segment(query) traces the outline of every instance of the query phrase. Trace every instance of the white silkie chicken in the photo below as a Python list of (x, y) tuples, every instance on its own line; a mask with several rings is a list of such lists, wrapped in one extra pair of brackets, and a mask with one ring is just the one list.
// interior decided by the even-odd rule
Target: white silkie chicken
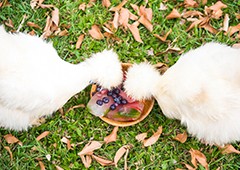
[(236, 141), (240, 141), (240, 49), (236, 49), (217, 43), (208, 43), (194, 50), (192, 50), (181, 56), (179, 60), (162, 75), (151, 65), (147, 63), (135, 64), (129, 69), (126, 75), (125, 87), (127, 94), (138, 100), (150, 98), (152, 95), (157, 100), (160, 107), (165, 115), (170, 118), (174, 118), (180, 120), (182, 124), (186, 126), (189, 133), (205, 143), (210, 144), (222, 145)]
[(0, 127), (16, 130), (25, 130), (37, 121), (41, 116), (50, 115), (55, 111), (60, 108), (74, 95), (82, 90), (89, 85), (89, 82), (95, 82), (106, 88), (110, 88), (119, 85), (122, 81), (122, 75), (121, 64), (116, 53), (111, 50), (105, 50), (99, 53), (93, 54), (92, 57), (79, 64), (71, 64), (61, 59), (51, 44), (44, 41), (40, 38), (35, 36), (31, 36), (23, 33), (13, 34), (7, 33), (1, 25), (0, 27)]

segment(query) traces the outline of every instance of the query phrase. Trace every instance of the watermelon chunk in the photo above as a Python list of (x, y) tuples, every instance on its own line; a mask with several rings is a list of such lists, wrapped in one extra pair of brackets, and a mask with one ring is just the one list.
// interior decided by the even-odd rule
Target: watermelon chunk
[(144, 106), (143, 102), (136, 101), (130, 97), (122, 90), (120, 86), (109, 91), (105, 89), (101, 89), (101, 87), (97, 86), (96, 90), (94, 93), (87, 106), (92, 114), (99, 117), (104, 116), (110, 119), (117, 121), (125, 121), (123, 122), (129, 121), (133, 121), (139, 118), (143, 110)]

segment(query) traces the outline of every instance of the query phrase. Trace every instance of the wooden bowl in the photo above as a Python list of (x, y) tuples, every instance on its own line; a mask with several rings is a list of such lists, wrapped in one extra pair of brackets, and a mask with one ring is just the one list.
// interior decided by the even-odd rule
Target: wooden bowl
[[(107, 123), (114, 126), (118, 126), (122, 127), (131, 126), (136, 124), (140, 122), (147, 117), (147, 116), (151, 111), (153, 107), (154, 103), (154, 99), (150, 99), (152, 100), (145, 100), (143, 101), (144, 105), (143, 111), (138, 119), (134, 120), (135, 121), (124, 122), (112, 120), (106, 117), (100, 117), (100, 119), (101, 119)], [(127, 70), (132, 64), (128, 63), (127, 63), (122, 63), (122, 69), (125, 73)], [(90, 96), (92, 93), (92, 92), (96, 91), (96, 85), (92, 85)], [(90, 97), (92, 97), (91, 95)]]

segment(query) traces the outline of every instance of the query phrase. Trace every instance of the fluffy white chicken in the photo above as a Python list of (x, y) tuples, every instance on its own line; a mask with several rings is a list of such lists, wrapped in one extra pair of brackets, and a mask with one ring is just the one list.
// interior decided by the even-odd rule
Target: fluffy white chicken
[(108, 88), (119, 85), (122, 81), (122, 75), (121, 64), (116, 53), (111, 50), (105, 50), (99, 53), (93, 54), (92, 57), (79, 64), (71, 64), (61, 59), (51, 44), (44, 41), (40, 38), (35, 36), (31, 36), (23, 33), (11, 34), (7, 33), (1, 25), (0, 27), (0, 126), (6, 128), (16, 130), (25, 130), (33, 124), (40, 116), (50, 115), (55, 111), (63, 106), (71, 97), (85, 88), (91, 81), (99, 84), (103, 87)]
[(131, 67), (126, 75), (125, 87), (127, 94), (138, 100), (149, 98), (152, 96), (157, 100), (160, 107), (165, 115), (170, 118), (179, 119), (182, 124), (186, 126), (189, 133), (208, 144), (224, 145), (224, 144), (236, 141), (240, 141), (240, 55), (240, 49), (236, 49), (217, 43), (208, 43), (194, 50), (192, 50), (181, 56), (179, 60), (162, 75), (151, 65), (147, 63), (136, 64)]

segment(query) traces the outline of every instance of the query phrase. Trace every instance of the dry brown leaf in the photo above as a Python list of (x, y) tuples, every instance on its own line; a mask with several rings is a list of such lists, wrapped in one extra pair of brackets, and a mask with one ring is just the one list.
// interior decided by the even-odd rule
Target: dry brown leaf
[(119, 15), (118, 23), (121, 25), (123, 25), (126, 30), (127, 26), (129, 20), (130, 14), (129, 15), (129, 10), (125, 8), (121, 8)]
[(0, 2), (0, 9), (1, 7), (10, 6), (10, 2), (9, 4), (8, 0), (4, 0)]
[(240, 13), (235, 13), (236, 18), (239, 19), (240, 19)]
[(193, 10), (195, 11), (189, 11), (185, 12), (182, 14), (183, 18), (189, 18), (190, 17), (191, 18), (197, 16), (195, 17), (199, 17), (203, 15), (201, 12), (197, 11)]
[(39, 141), (43, 138), (47, 136), (50, 132), (51, 131), (45, 131), (39, 135), (36, 139), (38, 141)]
[(7, 20), (9, 21), (4, 22), (5, 25), (11, 28), (14, 28), (14, 25), (12, 20), (10, 19)]
[(99, 157), (95, 155), (92, 155), (92, 158), (96, 160), (97, 162), (103, 166), (107, 166), (114, 165), (114, 162), (110, 160), (104, 159), (106, 158)]
[(153, 34), (154, 36), (163, 42), (166, 42), (168, 36), (172, 31), (172, 29), (171, 29), (163, 36), (161, 36), (157, 34)]
[(115, 7), (110, 8), (110, 11), (119, 11), (127, 2), (127, 0), (123, 0), (120, 4)]
[(90, 0), (86, 7), (89, 8), (93, 6), (95, 4), (96, 0)]
[(184, 6), (187, 7), (197, 7), (198, 5), (196, 1), (192, 0), (184, 0)]
[(89, 155), (90, 154), (91, 155), (93, 151), (98, 149), (101, 148), (102, 144), (101, 142), (97, 141), (91, 141), (85, 145), (81, 152), (78, 153), (79, 156), (84, 155)]
[(229, 16), (228, 14), (225, 14), (223, 23), (223, 27), (222, 30), (226, 32), (228, 31), (229, 25), (229, 19), (230, 21)]
[(233, 153), (240, 154), (240, 151), (236, 150), (232, 145), (229, 144), (224, 147), (220, 149), (224, 149), (220, 152), (223, 154), (228, 154)]
[(44, 9), (45, 8), (55, 8), (54, 5), (48, 4), (39, 4), (38, 6)]
[(56, 168), (56, 170), (64, 170), (64, 169), (57, 165), (55, 166)]
[(120, 148), (119, 148), (114, 157), (114, 163), (117, 168), (117, 164), (118, 162), (126, 152), (126, 151), (130, 149), (132, 147), (129, 145), (125, 145), (123, 146)]
[[(57, 33), (58, 36), (67, 36), (68, 35), (68, 31), (65, 29)], [(55, 31), (55, 33), (56, 33), (56, 32)]]
[(42, 33), (41, 38), (45, 39), (49, 37), (52, 33), (51, 28), (52, 24), (52, 20), (50, 16), (48, 16), (46, 20), (46, 23), (43, 34)]
[(153, 28), (153, 26), (149, 20), (145, 18), (146, 17), (142, 15), (138, 21), (142, 24), (151, 32), (152, 32)]
[(91, 166), (92, 160), (91, 156), (89, 155), (83, 156), (85, 155), (79, 155), (85, 167), (85, 168), (89, 168)]
[(235, 48), (240, 48), (240, 43), (235, 43), (237, 44), (233, 44), (232, 47)]
[(140, 16), (140, 11), (139, 7), (135, 4), (130, 4), (133, 9), (137, 14), (138, 15)]
[(71, 144), (69, 139), (65, 137), (64, 136), (61, 140), (61, 142), (65, 143), (66, 145), (67, 143), (67, 148), (68, 150), (72, 149)]
[(162, 132), (162, 126), (159, 126), (158, 129), (150, 138), (143, 140), (143, 144), (145, 148), (146, 147), (153, 145), (155, 143), (156, 143), (160, 136)]
[(78, 38), (76, 45), (76, 49), (79, 49), (80, 48), (83, 41), (85, 35), (83, 34), (81, 34)]
[(208, 23), (204, 23), (206, 24), (201, 25), (200, 28), (204, 28), (205, 29), (213, 34), (217, 34), (218, 32), (218, 30), (217, 30)]
[(127, 148), (124, 158), (124, 170), (128, 170), (127, 161), (127, 157), (129, 153), (129, 148)]
[(134, 21), (138, 19), (138, 15), (137, 17), (136, 15), (132, 13), (128, 10), (129, 14), (129, 19), (134, 20)]
[(27, 22), (27, 24), (29, 27), (38, 28), (40, 29), (40, 26), (32, 22)]
[(11, 150), (9, 146), (4, 146), (4, 147), (9, 153), (11, 162), (13, 160), (13, 156)]
[(139, 23), (137, 20), (135, 23), (134, 21), (134, 23), (130, 25), (128, 23), (128, 27), (131, 32), (133, 35), (134, 39), (138, 42), (143, 43), (143, 41), (141, 39), (138, 27)]
[(162, 11), (167, 10), (167, 6), (161, 2), (160, 5), (159, 10)]
[(93, 25), (91, 29), (89, 30), (89, 34), (95, 39), (100, 40), (104, 38), (103, 34), (101, 33), (100, 29), (97, 25)]
[(201, 23), (203, 22), (203, 17), (202, 19), (198, 19), (191, 23), (189, 27), (188, 27), (186, 31), (188, 32), (188, 31), (197, 26)]
[(235, 26), (230, 26), (227, 32), (229, 35), (230, 36), (231, 36), (235, 33), (240, 31), (240, 24), (239, 24)]
[(107, 8), (108, 8), (111, 4), (110, 0), (102, 0), (102, 5)]
[[(77, 109), (77, 108), (84, 108), (87, 107), (84, 104), (79, 104), (71, 107), (66, 111), (66, 113), (70, 112), (71, 110)], [(83, 34), (82, 34), (83, 35)], [(81, 35), (80, 36), (81, 36)], [(81, 38), (81, 37), (80, 37)], [(84, 38), (84, 37), (83, 38)]]
[(187, 139), (187, 133), (185, 132), (181, 134), (178, 134), (174, 139), (182, 143), (185, 143)]
[(166, 16), (166, 19), (170, 19), (179, 18), (181, 17), (181, 14), (175, 9), (173, 9), (170, 14)]
[(184, 163), (187, 169), (190, 170), (196, 170), (196, 168), (194, 168), (188, 164)]
[(59, 12), (58, 8), (54, 7), (54, 10), (52, 12), (52, 21), (58, 28), (59, 22)]
[(147, 132), (139, 134), (134, 138), (139, 142), (140, 142), (144, 140), (147, 136)]
[(207, 4), (207, 1), (209, 0), (201, 0), (201, 2), (203, 5)]
[(117, 138), (117, 134), (118, 128), (117, 126), (115, 127), (114, 127), (113, 131), (110, 133), (112, 134), (110, 134), (104, 138), (104, 142), (107, 144), (111, 142), (115, 142)]
[(78, 8), (80, 10), (85, 11), (86, 7), (86, 3), (84, 2), (85, 3), (81, 3)]
[(39, 161), (40, 170), (45, 170), (45, 167), (42, 161)]
[(118, 28), (119, 17), (119, 13), (117, 10), (114, 15), (114, 17), (113, 22), (112, 22), (115, 29), (117, 30)]
[(196, 168), (197, 168), (197, 164), (196, 160), (197, 161), (207, 170), (209, 169), (208, 166), (207, 160), (205, 155), (199, 151), (197, 150), (195, 150), (191, 148), (189, 152), (190, 152), (192, 159), (192, 161), (191, 161)]
[(217, 2), (213, 5), (208, 8), (212, 10), (214, 11), (217, 11), (223, 8), (227, 8), (227, 5), (226, 5), (220, 1)]
[(141, 5), (139, 9), (140, 16), (143, 16), (150, 21), (152, 20), (152, 9), (150, 8), (145, 8), (145, 7)]
[(8, 134), (4, 136), (4, 137), (8, 144), (12, 144), (17, 143), (21, 146), (23, 145), (21, 141), (17, 138), (11, 134)]

